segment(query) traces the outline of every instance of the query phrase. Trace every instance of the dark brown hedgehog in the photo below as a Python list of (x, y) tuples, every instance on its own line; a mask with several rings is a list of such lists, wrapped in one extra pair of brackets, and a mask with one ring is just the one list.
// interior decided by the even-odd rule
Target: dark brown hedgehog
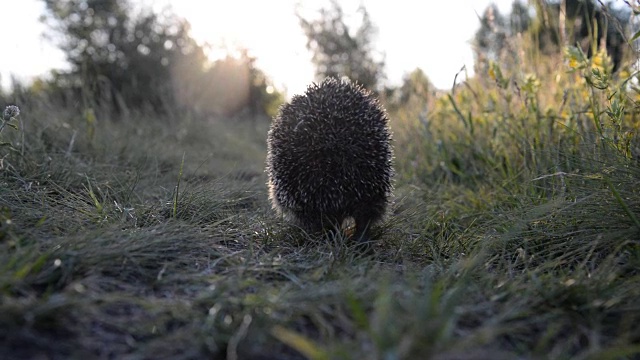
[(338, 228), (349, 218), (355, 220), (355, 237), (360, 241), (368, 241), (368, 229), (385, 215), (392, 188), (392, 178), (393, 174), (391, 136), (386, 113), (375, 97), (361, 86), (350, 82), (328, 78), (318, 85), (314, 84), (308, 87), (304, 95), (293, 96), (291, 102), (282, 106), (278, 115), (274, 118), (267, 138), (268, 152), (266, 169), (269, 179), (270, 198), (274, 209), (309, 232), (317, 232), (325, 229)]

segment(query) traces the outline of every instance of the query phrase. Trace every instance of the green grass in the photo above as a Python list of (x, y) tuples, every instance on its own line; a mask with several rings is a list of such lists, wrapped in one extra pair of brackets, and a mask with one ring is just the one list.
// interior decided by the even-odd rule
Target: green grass
[[(631, 97), (613, 96), (577, 82), (564, 72), (559, 83), (552, 74), (538, 79), (546, 92), (537, 92), (530, 83), (521, 93), (481, 77), (432, 102), (426, 116), (422, 106), (404, 107), (391, 113), (396, 149), (396, 191), (390, 215), (376, 231), (377, 241), (372, 254), (361, 254), (342, 236), (320, 237), (307, 235), (275, 216), (268, 203), (264, 167), (267, 124), (244, 119), (209, 122), (189, 117), (164, 119), (142, 116), (124, 121), (88, 117), (80, 111), (51, 108), (35, 99), (23, 105), (19, 131), (7, 128), (0, 136), (17, 151), (1, 149), (4, 158), (0, 181), (0, 353), (13, 358), (64, 358), (189, 359), (199, 358), (312, 359), (481, 359), (543, 358), (624, 359), (640, 356), (640, 223), (640, 173), (634, 103)], [(596, 122), (617, 99), (627, 107), (627, 112), (612, 112), (611, 120)], [(526, 69), (513, 69), (511, 77), (526, 80)], [(613, 93), (624, 79), (610, 86)]]

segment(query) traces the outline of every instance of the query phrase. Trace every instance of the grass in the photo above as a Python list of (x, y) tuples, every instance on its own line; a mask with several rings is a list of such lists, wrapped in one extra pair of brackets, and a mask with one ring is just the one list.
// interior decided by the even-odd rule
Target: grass
[(595, 76), (589, 58), (573, 72), (559, 59), (511, 67), (499, 65), (430, 102), (395, 108), (391, 115), (396, 145), (396, 192), (390, 216), (379, 228), (373, 255), (360, 254), (340, 235), (328, 238), (310, 236), (284, 223), (270, 211), (263, 172), (267, 124), (245, 119), (211, 122), (191, 118), (157, 119), (148, 114), (123, 123), (99, 117), (88, 119), (82, 110), (50, 108), (45, 101), (25, 101), (18, 130), (7, 128), (0, 135), (16, 151), (1, 149), (4, 161), (0, 181), (0, 354), (15, 358), (64, 358), (187, 359), (202, 358), (311, 359), (481, 359), (543, 358), (612, 359), (637, 358), (640, 354), (640, 273), (640, 174), (635, 101), (626, 78), (612, 79), (602, 90), (584, 79)]

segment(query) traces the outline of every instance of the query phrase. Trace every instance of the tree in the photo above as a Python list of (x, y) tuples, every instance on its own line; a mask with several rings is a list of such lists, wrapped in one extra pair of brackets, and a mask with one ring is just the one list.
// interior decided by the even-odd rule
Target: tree
[(424, 111), (430, 107), (435, 97), (436, 89), (421, 68), (415, 68), (412, 72), (405, 74), (401, 85), (397, 87), (389, 87), (385, 88), (384, 98), (385, 106), (392, 112), (402, 109), (409, 111), (416, 109), (420, 112)]
[(167, 112), (175, 103), (171, 89), (170, 66), (178, 60), (202, 51), (189, 36), (187, 22), (171, 16), (162, 17), (152, 12), (144, 12), (136, 17), (132, 16), (133, 10), (126, 0), (43, 0), (48, 10), (44, 20), (61, 35), (59, 46), (65, 53), (71, 69), (66, 75), (66, 82), (78, 91), (86, 108), (101, 107), (109, 109), (116, 108), (120, 113), (130, 108), (143, 109), (150, 109), (157, 112)]
[(506, 42), (509, 32), (504, 16), (500, 12), (495, 4), (490, 4), (485, 10), (480, 20), (480, 29), (476, 32), (474, 41), (477, 53), (481, 60), (490, 60), (495, 61), (499, 59), (503, 50), (506, 46)]
[(68, 104), (68, 99), (81, 99), (85, 110), (102, 110), (110, 112), (114, 109), (121, 114), (131, 109), (162, 114), (173, 113), (175, 108), (192, 110), (203, 115), (211, 114), (229, 116), (248, 109), (251, 116), (270, 115), (282, 100), (281, 94), (277, 92), (263, 72), (255, 66), (255, 60), (244, 51), (239, 58), (229, 56), (211, 64), (204, 50), (189, 36), (189, 23), (168, 13), (160, 14), (144, 11), (134, 17), (132, 8), (128, 0), (44, 0), (48, 11), (45, 21), (60, 34), (62, 39), (59, 44), (71, 66), (71, 71), (54, 73), (53, 80), (40, 88), (45, 89), (51, 98)]
[(270, 79), (262, 70), (257, 67), (255, 63), (257, 59), (249, 55), (246, 50), (241, 53), (244, 60), (245, 65), (248, 69), (250, 82), (249, 89), (249, 95), (247, 108), (252, 116), (265, 116), (272, 117), (276, 115), (279, 107), (284, 101), (284, 95), (273, 86)]
[(373, 90), (377, 89), (379, 80), (384, 76), (384, 61), (380, 56), (376, 56), (372, 43), (377, 33), (377, 28), (372, 22), (366, 8), (361, 5), (358, 11), (361, 15), (360, 26), (354, 31), (347, 26), (342, 9), (336, 0), (332, 0), (329, 8), (320, 9), (320, 17), (316, 19), (306, 19), (297, 13), (301, 26), (308, 39), (307, 47), (313, 54), (312, 60), (316, 68), (316, 76), (319, 81), (327, 77), (340, 77), (345, 76), (361, 84), (367, 88)]
[(403, 78), (403, 82), (399, 89), (399, 102), (404, 105), (414, 102), (417, 103), (427, 103), (433, 95), (435, 88), (421, 68), (417, 68)]

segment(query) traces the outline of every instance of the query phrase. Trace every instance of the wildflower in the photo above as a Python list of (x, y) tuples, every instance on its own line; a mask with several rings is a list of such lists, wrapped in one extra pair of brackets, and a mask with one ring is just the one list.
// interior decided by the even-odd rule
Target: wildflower
[(522, 87), (524, 91), (531, 95), (537, 93), (539, 89), (541, 84), (540, 81), (535, 74), (527, 74), (525, 77), (524, 81), (524, 85)]
[(624, 68), (626, 69), (621, 70), (619, 75), (620, 79), (623, 79), (628, 80), (631, 76), (631, 74), (628, 69)]
[(578, 67), (578, 63), (577, 59), (573, 58), (570, 58), (569, 61), (569, 67), (573, 68), (571, 69), (576, 69)]
[(603, 68), (603, 60), (601, 56), (597, 55), (593, 58), (593, 60), (592, 64), (594, 68), (604, 69)]
[(495, 71), (493, 67), (490, 67), (488, 73), (488, 74), (492, 80), (496, 80), (496, 76)]
[(18, 106), (13, 105), (9, 105), (8, 107), (7, 105), (3, 113), (3, 120), (8, 121), (12, 118), (19, 116), (20, 112)]
[(596, 55), (592, 57), (592, 70), (598, 70), (602, 73), (606, 73), (610, 63), (606, 50), (601, 50), (596, 53)]
[(572, 46), (568, 46), (570, 47), (565, 48), (565, 57), (568, 61), (569, 67), (573, 70), (583, 69), (585, 67), (586, 57), (580, 48)]

